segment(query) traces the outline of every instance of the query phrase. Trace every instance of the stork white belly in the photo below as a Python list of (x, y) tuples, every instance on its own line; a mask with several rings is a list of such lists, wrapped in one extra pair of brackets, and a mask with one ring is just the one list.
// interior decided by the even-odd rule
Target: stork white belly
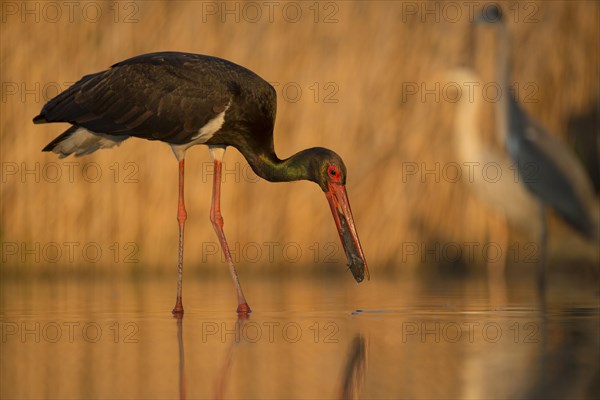
[(199, 129), (197, 134), (193, 136), (190, 142), (182, 144), (170, 144), (170, 145), (175, 156), (179, 161), (184, 158), (186, 150), (190, 147), (199, 144), (203, 144), (212, 138), (214, 134), (220, 130), (225, 121), (225, 115), (231, 104), (231, 100), (227, 105), (224, 110)]

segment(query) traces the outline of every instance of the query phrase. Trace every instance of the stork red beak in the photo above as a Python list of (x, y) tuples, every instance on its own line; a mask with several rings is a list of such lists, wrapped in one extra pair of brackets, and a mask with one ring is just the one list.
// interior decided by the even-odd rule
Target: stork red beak
[(360, 283), (366, 275), (367, 279), (370, 279), (369, 271), (366, 262), (359, 240), (352, 214), (346, 190), (344, 185), (329, 182), (328, 185), (329, 190), (325, 193), (329, 203), (339, 234), (346, 255), (349, 263), (349, 267), (356, 281)]

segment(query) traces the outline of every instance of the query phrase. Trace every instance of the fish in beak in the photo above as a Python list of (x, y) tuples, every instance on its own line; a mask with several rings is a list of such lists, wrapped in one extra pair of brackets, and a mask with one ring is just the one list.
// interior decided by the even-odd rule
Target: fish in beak
[(367, 265), (359, 240), (352, 214), (346, 190), (345, 185), (331, 182), (328, 182), (328, 189), (325, 193), (331, 209), (349, 265), (348, 265), (356, 281), (359, 283), (363, 281), (366, 275), (367, 280), (371, 279)]

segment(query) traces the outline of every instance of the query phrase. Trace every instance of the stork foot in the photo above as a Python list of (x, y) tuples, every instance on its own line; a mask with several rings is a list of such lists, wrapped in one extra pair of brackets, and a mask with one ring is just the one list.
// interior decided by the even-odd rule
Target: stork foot
[(237, 310), (238, 316), (246, 316), (250, 314), (251, 312), (250, 306), (249, 306), (247, 302), (246, 302), (239, 304)]

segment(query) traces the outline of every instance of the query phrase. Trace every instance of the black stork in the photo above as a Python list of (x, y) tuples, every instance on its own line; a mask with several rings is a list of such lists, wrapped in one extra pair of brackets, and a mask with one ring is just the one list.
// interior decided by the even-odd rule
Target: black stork
[(251, 312), (240, 285), (223, 229), (224, 222), (220, 210), (221, 167), (226, 147), (231, 146), (240, 151), (256, 174), (270, 182), (283, 182), (307, 180), (317, 183), (323, 191), (329, 203), (354, 279), (359, 282), (370, 275), (358, 237), (345, 187), (346, 179), (346, 168), (340, 156), (328, 149), (318, 147), (306, 149), (286, 159), (279, 159), (274, 151), (273, 132), (276, 113), (276, 92), (270, 84), (248, 69), (223, 59), (204, 55), (175, 52), (158, 52), (134, 57), (116, 64), (104, 71), (87, 75), (45, 104), (39, 115), (33, 119), (33, 123), (67, 122), (73, 125), (42, 149), (56, 153), (62, 158), (72, 154), (82, 156), (103, 148), (112, 148), (130, 137), (164, 141), (170, 145), (179, 163), (179, 195), (177, 217), (179, 224), (178, 280), (176, 304), (173, 310), (175, 316), (183, 316), (182, 289), (184, 227), (187, 215), (184, 203), (184, 171), (185, 153), (192, 145), (207, 144), (214, 163), (213, 191), (210, 219), (219, 239), (237, 294), (239, 315)]

